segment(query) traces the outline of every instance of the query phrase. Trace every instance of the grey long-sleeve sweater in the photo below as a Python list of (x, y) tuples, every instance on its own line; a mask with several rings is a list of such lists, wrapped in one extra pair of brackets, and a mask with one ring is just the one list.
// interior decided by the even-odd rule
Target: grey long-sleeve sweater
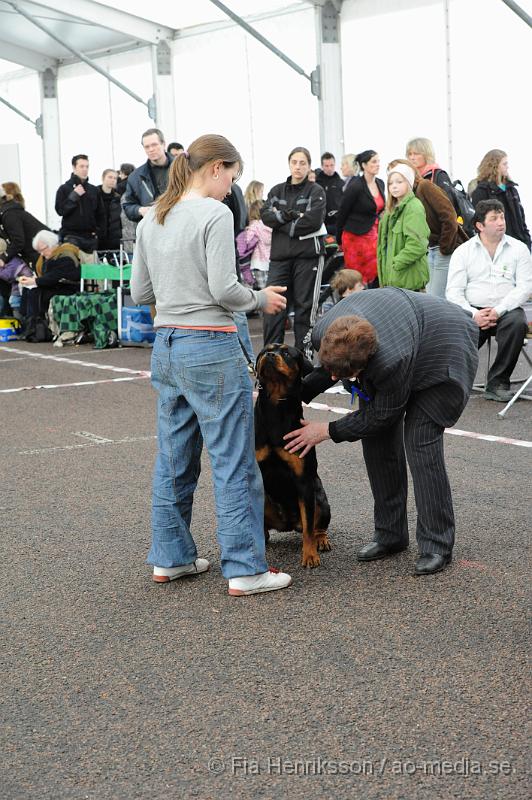
[(265, 307), (267, 297), (263, 291), (256, 292), (237, 283), (232, 213), (225, 205), (211, 198), (194, 198), (177, 203), (168, 214), (163, 225), (156, 223), (154, 208), (150, 210), (138, 226), (131, 282), (131, 295), (135, 303), (155, 304), (157, 313), (154, 322), (154, 326), (225, 326), (233, 324), (232, 311), (245, 312)]

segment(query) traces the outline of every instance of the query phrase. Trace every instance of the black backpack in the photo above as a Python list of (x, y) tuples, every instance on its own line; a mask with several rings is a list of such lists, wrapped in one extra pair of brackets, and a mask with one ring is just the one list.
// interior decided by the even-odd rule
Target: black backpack
[(27, 341), (33, 343), (40, 343), (52, 341), (54, 337), (44, 318), (40, 316), (31, 316), (26, 319), (24, 329), (24, 334), (23, 338)]
[(475, 213), (475, 209), (469, 196), (465, 190), (460, 180), (455, 180), (452, 185), (453, 189), (454, 205), (457, 212), (458, 219), (463, 228), (469, 237), (473, 237), (476, 232), (473, 223), (473, 218)]
[[(445, 187), (439, 187), (444, 190), (452, 204), (456, 212), (458, 221), (464, 231), (469, 238), (473, 237), (476, 232), (472, 221), (475, 213), (475, 209), (469, 196), (465, 190), (460, 179), (449, 183), (445, 180)], [(431, 182), (436, 182), (436, 176), (443, 171), (439, 169), (434, 169), (432, 173)]]

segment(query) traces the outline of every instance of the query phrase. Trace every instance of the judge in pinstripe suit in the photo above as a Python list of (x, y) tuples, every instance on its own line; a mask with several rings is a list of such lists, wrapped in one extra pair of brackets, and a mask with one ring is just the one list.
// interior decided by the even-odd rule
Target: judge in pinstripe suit
[(407, 460), (412, 474), (417, 512), (416, 534), (419, 554), (415, 569), (416, 575), (428, 575), (443, 569), (451, 562), (455, 528), (451, 491), (444, 461), (443, 430), (455, 424), (467, 403), (478, 365), (478, 329), (471, 317), (458, 307), (440, 298), (396, 288), (387, 288), (353, 294), (340, 302), (319, 321), (312, 334), (314, 348), (319, 351), (321, 364), (304, 381), (303, 399), (307, 402), (340, 379), (351, 379), (353, 392), (360, 397), (360, 409), (331, 424), (304, 420), (303, 427), (288, 434), (286, 449), (305, 455), (310, 448), (329, 438), (336, 442), (362, 440), (363, 453), (374, 499), (375, 534), (373, 540), (356, 554), (359, 561), (377, 560), (404, 550), (408, 547), (407, 501)]

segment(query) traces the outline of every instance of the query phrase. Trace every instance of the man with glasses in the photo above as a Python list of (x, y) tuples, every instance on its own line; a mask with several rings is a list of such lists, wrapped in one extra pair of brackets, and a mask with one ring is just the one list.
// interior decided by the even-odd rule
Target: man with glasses
[(168, 183), (168, 174), (173, 158), (166, 150), (164, 135), (161, 130), (153, 127), (144, 132), (140, 139), (148, 160), (130, 174), (127, 181), (127, 187), (123, 199), (123, 207), (127, 218), (133, 222), (137, 223), (142, 219), (159, 196), (166, 190)]

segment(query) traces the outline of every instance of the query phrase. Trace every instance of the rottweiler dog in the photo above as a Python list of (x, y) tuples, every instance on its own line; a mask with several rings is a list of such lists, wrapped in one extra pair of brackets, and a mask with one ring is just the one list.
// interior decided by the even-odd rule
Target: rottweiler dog
[(313, 369), (312, 365), (298, 349), (284, 344), (267, 345), (259, 354), (256, 363), (258, 386), (258, 396), (255, 406), (255, 441), (256, 457), (262, 473), (265, 493), (265, 536), (268, 541), (270, 528), (279, 531), (301, 530), (303, 539), (302, 562), (303, 567), (317, 567), (320, 563), (319, 551), (329, 551), (331, 547), (327, 533), (331, 515), (328, 500), (317, 471), (317, 459), (314, 447), (302, 458), (285, 450), (284, 435), (301, 426), (300, 421), (303, 417), (301, 394), (302, 386), (302, 377)]

